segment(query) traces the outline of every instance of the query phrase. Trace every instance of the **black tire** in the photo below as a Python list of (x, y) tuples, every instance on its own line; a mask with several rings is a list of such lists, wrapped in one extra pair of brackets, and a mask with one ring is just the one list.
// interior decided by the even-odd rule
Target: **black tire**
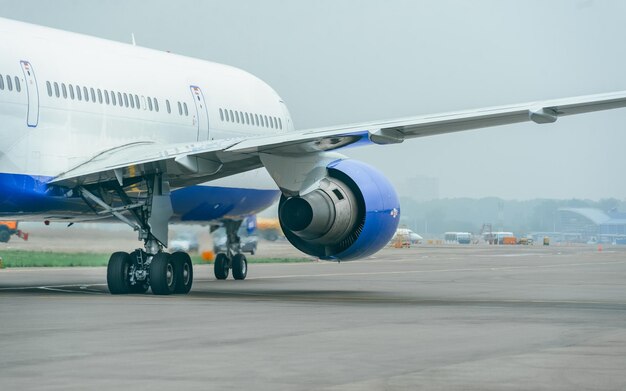
[(224, 280), (228, 277), (229, 271), (229, 266), (228, 268), (229, 261), (227, 256), (223, 253), (219, 253), (216, 257), (214, 264), (214, 271), (215, 277), (219, 280)]
[(10, 234), (7, 229), (4, 229), (0, 230), (0, 242), (5, 243), (9, 241), (10, 239)]
[(124, 252), (115, 252), (110, 257), (107, 268), (107, 282), (108, 288), (111, 294), (126, 294), (130, 293), (129, 271), (132, 263), (132, 260), (129, 254)]
[[(149, 285), (147, 280), (142, 281), (137, 281), (137, 283), (133, 285), (130, 285), (130, 293), (142, 294), (147, 292)], [(142, 255), (144, 262), (147, 258), (146, 253), (142, 250), (136, 250), (130, 253), (131, 260), (137, 269), (139, 265), (137, 261), (138, 252), (144, 253)]]
[(176, 288), (177, 282), (174, 264), (170, 254), (161, 252), (154, 255), (150, 265), (150, 284), (153, 294), (158, 295), (168, 295), (174, 293)]
[(233, 278), (236, 280), (244, 280), (247, 275), (247, 260), (244, 254), (239, 253), (234, 256), (232, 260), (232, 268)]
[(193, 282), (193, 267), (192, 262), (190, 257), (187, 253), (183, 252), (176, 252), (171, 255), (172, 262), (174, 263), (177, 282), (175, 293), (183, 294), (187, 294), (191, 289)]

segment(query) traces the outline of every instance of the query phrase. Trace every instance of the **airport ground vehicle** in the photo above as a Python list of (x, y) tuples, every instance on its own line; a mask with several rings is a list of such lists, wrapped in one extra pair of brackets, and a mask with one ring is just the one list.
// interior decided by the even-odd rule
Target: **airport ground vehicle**
[(472, 236), (471, 233), (467, 232), (447, 232), (444, 234), (444, 238), (445, 242), (450, 243), (466, 244), (470, 244)]
[(259, 236), (266, 240), (273, 241), (277, 240), (284, 236), (281, 229), (279, 220), (276, 218), (261, 218), (257, 217), (257, 232)]
[(12, 235), (15, 235), (25, 240), (28, 240), (28, 234), (18, 229), (18, 221), (0, 221), (0, 242), (5, 243), (9, 241)]
[(184, 232), (175, 237), (171, 242), (169, 248), (172, 251), (197, 252), (199, 248), (198, 240), (196, 235), (190, 232)]

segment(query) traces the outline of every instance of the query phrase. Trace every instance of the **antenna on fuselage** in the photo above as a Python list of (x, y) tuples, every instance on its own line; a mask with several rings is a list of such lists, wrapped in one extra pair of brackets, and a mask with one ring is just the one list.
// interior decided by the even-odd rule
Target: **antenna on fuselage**
[(131, 33), (131, 37), (132, 45), (135, 46), (136, 46), (136, 43), (134, 33)]

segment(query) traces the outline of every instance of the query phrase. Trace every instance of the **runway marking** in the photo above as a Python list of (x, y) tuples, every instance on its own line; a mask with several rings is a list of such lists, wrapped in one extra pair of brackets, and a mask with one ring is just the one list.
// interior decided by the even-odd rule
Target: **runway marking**
[[(626, 261), (610, 261), (606, 262), (594, 262), (566, 263), (546, 265), (511, 266), (495, 267), (463, 268), (423, 270), (389, 271), (363, 272), (324, 273), (310, 274), (297, 274), (277, 276), (270, 276), (250, 277), (246, 280), (260, 280), (279, 279), (300, 278), (323, 277), (365, 276), (378, 275), (422, 274), (437, 273), (462, 272), (487, 271), (499, 271), (529, 269), (539, 269), (556, 268), (576, 266), (593, 266), (602, 265), (625, 264)], [(76, 284), (70, 284), (43, 286), (14, 287), (0, 288), (0, 291), (29, 290), (36, 289), (71, 293), (107, 294), (103, 291), (90, 290), (89, 287), (106, 286), (106, 283), (92, 284), (78, 283)], [(211, 282), (216, 280), (210, 279), (196, 279), (195, 282)], [(62, 289), (64, 288), (79, 288), (79, 290)], [(248, 293), (239, 293), (243, 295)], [(234, 292), (231, 294), (239, 294)]]
[[(105, 286), (108, 284), (62, 284), (64, 285), (40, 286), (13, 287), (4, 288), (0, 288), (0, 291), (23, 290), (30, 290), (37, 289), (55, 291), (77, 293), (87, 293), (100, 294), (104, 292), (86, 289), (89, 287), (94, 286)], [(71, 290), (63, 289), (61, 288), (70, 288), (72, 287), (77, 287), (81, 289), (80, 291)]]
[(426, 270), (391, 271), (367, 272), (337, 273), (313, 274), (288, 275), (280, 276), (268, 276), (247, 278), (248, 280), (265, 279), (301, 278), (302, 277), (328, 277), (378, 275), (416, 274), (455, 272), (470, 271), (491, 271), (512, 270), (540, 268), (552, 268), (572, 266), (590, 266), (616, 264), (624, 264), (626, 261), (612, 261), (608, 262), (597, 262), (575, 263), (556, 264), (550, 265), (524, 266), (487, 267), (475, 268), (442, 269)]

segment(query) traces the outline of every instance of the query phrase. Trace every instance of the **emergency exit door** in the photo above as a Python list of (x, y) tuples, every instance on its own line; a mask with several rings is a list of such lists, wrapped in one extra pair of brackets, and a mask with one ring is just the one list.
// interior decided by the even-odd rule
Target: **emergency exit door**
[(39, 113), (39, 94), (35, 74), (32, 65), (27, 61), (20, 61), (22, 70), (23, 70), (28, 99), (27, 124), (30, 127), (35, 127), (38, 125)]

